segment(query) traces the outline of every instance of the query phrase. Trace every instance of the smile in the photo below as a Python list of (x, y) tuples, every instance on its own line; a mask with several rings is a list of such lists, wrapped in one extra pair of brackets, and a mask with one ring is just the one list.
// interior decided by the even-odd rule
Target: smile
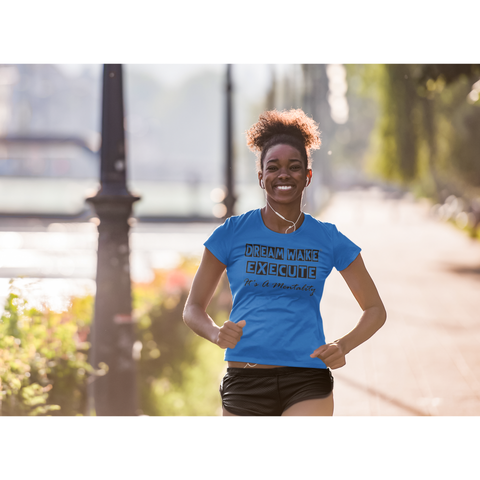
[(279, 190), (284, 190), (284, 191), (292, 189), (293, 187), (289, 185), (284, 185), (286, 186), (276, 186), (273, 188), (281, 189)]

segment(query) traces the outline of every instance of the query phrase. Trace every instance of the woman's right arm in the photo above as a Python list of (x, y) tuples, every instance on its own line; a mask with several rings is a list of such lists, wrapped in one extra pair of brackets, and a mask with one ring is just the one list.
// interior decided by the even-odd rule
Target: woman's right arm
[(241, 338), (245, 321), (241, 321), (237, 323), (228, 321), (221, 327), (215, 324), (212, 318), (206, 313), (206, 309), (217, 287), (226, 266), (221, 262), (206, 248), (205, 249), (201, 263), (193, 281), (191, 289), (184, 308), (183, 317), (184, 322), (188, 326), (197, 334), (222, 348), (234, 348), (237, 343)]

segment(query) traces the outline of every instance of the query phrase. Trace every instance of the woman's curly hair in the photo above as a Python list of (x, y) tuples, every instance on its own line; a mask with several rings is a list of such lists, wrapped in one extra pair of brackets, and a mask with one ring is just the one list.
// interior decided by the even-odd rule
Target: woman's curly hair
[(257, 169), (261, 170), (263, 167), (263, 160), (269, 148), (278, 144), (288, 144), (298, 149), (305, 161), (307, 168), (311, 168), (311, 159), (310, 152), (320, 147), (321, 143), (318, 125), (313, 119), (309, 117), (300, 109), (293, 109), (281, 111), (273, 110), (264, 112), (260, 116), (258, 121), (246, 132), (247, 144), (250, 149), (257, 153)]

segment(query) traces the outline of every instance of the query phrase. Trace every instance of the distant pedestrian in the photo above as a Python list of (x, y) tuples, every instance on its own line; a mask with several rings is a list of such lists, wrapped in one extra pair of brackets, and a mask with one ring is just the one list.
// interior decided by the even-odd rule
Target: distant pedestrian
[[(185, 306), (184, 321), (193, 331), (224, 349), (228, 368), (220, 387), (224, 415), (296, 415), (333, 415), (333, 378), (331, 370), (345, 366), (347, 354), (374, 334), (385, 322), (386, 312), (376, 288), (364, 265), (359, 247), (338, 231), (335, 225), (319, 221), (301, 210), (304, 190), (311, 183), (312, 175), (310, 151), (320, 147), (318, 125), (301, 110), (280, 111), (265, 111), (247, 133), (247, 142), (250, 148), (258, 153), (257, 164), (259, 186), (265, 191), (266, 206), (229, 218), (215, 230), (205, 244), (205, 251)], [(337, 340), (326, 343), (319, 306), (325, 281), (334, 266), (340, 272), (364, 312), (354, 329)], [(219, 327), (207, 313), (206, 309), (225, 269), (228, 276), (233, 297), (230, 319)]]

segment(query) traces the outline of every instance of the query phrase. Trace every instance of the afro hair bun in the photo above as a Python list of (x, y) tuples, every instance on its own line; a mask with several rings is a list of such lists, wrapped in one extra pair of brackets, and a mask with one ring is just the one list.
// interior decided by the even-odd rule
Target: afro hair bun
[(320, 135), (317, 123), (300, 109), (293, 109), (281, 111), (273, 110), (264, 112), (260, 116), (258, 121), (246, 132), (247, 144), (250, 149), (255, 152), (261, 152), (266, 144), (274, 137), (278, 135), (289, 135), (296, 138), (303, 143), (307, 151), (308, 157), (310, 151), (319, 148), (321, 144)]

